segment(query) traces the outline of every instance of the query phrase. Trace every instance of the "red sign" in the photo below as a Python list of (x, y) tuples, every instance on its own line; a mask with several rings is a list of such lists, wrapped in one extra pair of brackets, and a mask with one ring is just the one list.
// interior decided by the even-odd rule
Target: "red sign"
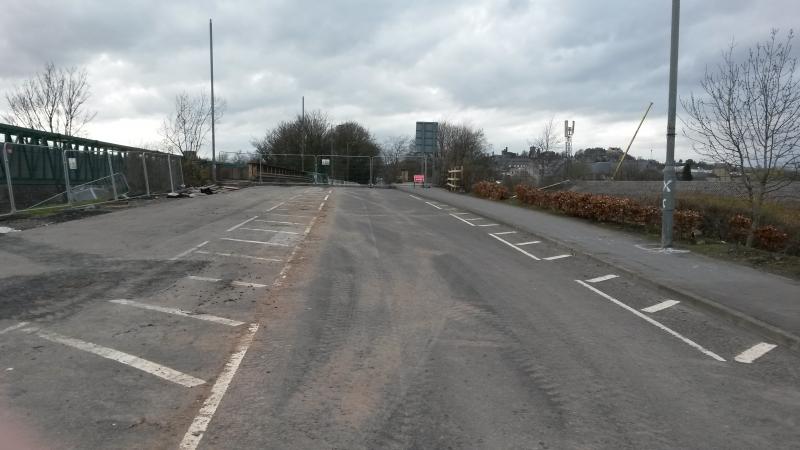
[(424, 175), (420, 174), (416, 174), (418, 175), (414, 175), (414, 183), (418, 183), (423, 184), (424, 182)]

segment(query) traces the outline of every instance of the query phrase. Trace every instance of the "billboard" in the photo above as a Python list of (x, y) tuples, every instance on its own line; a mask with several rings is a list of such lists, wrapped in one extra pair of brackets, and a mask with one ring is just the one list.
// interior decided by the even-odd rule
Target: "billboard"
[(438, 126), (438, 122), (416, 122), (415, 148), (417, 152), (429, 153), (433, 153), (437, 150)]

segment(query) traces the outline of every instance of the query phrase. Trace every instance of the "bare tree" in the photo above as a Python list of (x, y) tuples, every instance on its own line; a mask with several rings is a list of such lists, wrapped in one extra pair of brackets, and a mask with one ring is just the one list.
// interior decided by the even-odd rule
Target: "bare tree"
[(458, 124), (444, 121), (439, 123), (437, 140), (438, 148), (435, 157), (438, 174), (438, 182), (444, 182), (447, 178), (448, 170), (460, 166), (464, 168), (463, 179), (464, 185), (467, 190), (471, 189), (472, 184), (478, 181), (492, 178), (496, 175), (493, 169), (490, 155), (488, 154), (490, 147), (483, 130), (464, 123)]
[[(183, 155), (187, 152), (198, 153), (204, 144), (211, 127), (211, 104), (209, 96), (204, 92), (192, 95), (185, 91), (175, 96), (175, 109), (163, 122), (160, 132), (165, 146), (170, 152), (178, 152)], [(224, 114), (225, 106), (225, 101), (217, 97), (215, 108), (215, 121), (219, 122)]]
[(23, 82), (4, 95), (11, 113), (3, 115), (3, 120), (11, 124), (71, 136), (80, 134), (85, 125), (95, 118), (96, 112), (87, 111), (86, 104), (91, 94), (86, 70), (73, 67), (65, 69), (58, 68), (51, 62), (45, 65), (44, 71)]
[(689, 116), (683, 120), (686, 127), (684, 134), (693, 141), (695, 151), (727, 166), (738, 175), (745, 188), (749, 200), (752, 223), (746, 242), (747, 247), (752, 247), (755, 230), (760, 226), (763, 201), (771, 194), (792, 182), (797, 173), (800, 159), (800, 79), (795, 77), (797, 60), (792, 54), (793, 31), (789, 32), (784, 42), (778, 42), (778, 31), (773, 29), (770, 38), (750, 49), (745, 60), (741, 62), (735, 61), (733, 44), (728, 48), (715, 72), (707, 71), (700, 84), (706, 96), (697, 97), (693, 94), (681, 103)]
[(562, 162), (562, 158), (557, 154), (556, 149), (561, 142), (560, 128), (556, 127), (553, 116), (549, 121), (544, 123), (538, 136), (528, 142), (533, 147), (533, 151), (528, 155), (532, 159), (535, 167), (538, 171), (538, 180), (539, 186), (543, 184), (548, 172), (552, 172), (557, 165)]
[(409, 136), (392, 136), (384, 140), (380, 147), (382, 163), (385, 169), (386, 177), (386, 182), (393, 182), (399, 178), (401, 170), (401, 164), (404, 157), (409, 151), (412, 141)]

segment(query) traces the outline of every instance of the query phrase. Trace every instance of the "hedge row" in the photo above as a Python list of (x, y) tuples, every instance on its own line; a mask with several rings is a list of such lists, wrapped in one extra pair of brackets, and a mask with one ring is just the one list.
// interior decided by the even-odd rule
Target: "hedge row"
[(495, 200), (504, 200), (509, 198), (510, 194), (508, 189), (504, 185), (486, 181), (482, 181), (472, 185), (472, 193), (480, 197)]
[[(566, 214), (572, 216), (605, 223), (614, 223), (654, 231), (661, 230), (661, 211), (658, 207), (638, 202), (629, 198), (565, 191), (548, 192), (539, 190), (531, 186), (520, 184), (514, 188), (517, 199), (525, 204)], [(675, 209), (674, 214), (674, 230), (678, 239), (691, 239), (700, 234), (705, 234), (703, 228), (706, 223), (701, 212), (691, 209)], [(755, 246), (770, 251), (780, 251), (786, 249), (789, 237), (786, 233), (769, 224), (755, 231)], [(736, 215), (729, 219), (727, 241), (744, 243), (751, 224), (750, 218), (740, 215)], [(473, 193), (482, 197), (497, 200), (508, 198), (508, 190), (499, 184), (481, 181), (473, 186)]]

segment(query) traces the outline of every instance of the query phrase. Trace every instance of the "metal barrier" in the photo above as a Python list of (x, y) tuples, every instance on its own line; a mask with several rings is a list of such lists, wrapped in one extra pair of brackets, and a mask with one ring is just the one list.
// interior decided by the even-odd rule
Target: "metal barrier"
[(158, 152), (140, 151), (124, 151), (108, 149), (92, 148), (77, 149), (72, 146), (48, 146), (20, 143), (3, 143), (0, 168), (0, 216), (27, 210), (77, 206), (174, 191), (182, 182), (181, 157)]

